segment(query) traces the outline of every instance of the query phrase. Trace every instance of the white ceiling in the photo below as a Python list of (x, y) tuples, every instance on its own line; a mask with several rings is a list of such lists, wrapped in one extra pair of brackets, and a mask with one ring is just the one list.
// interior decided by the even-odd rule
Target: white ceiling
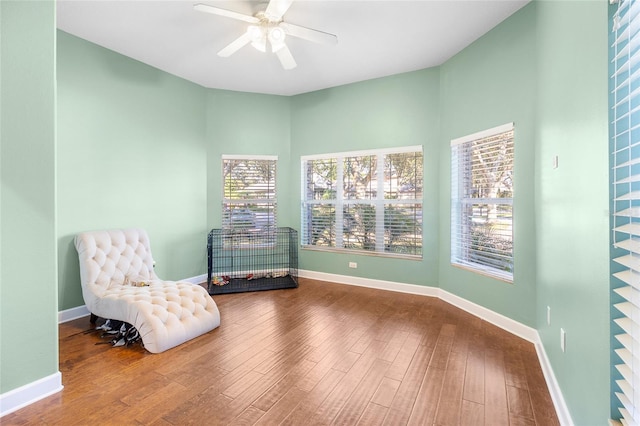
[(525, 5), (530, 0), (424, 0), (402, 1), (296, 0), (284, 16), (284, 21), (338, 35), (338, 45), (326, 46), (288, 36), (286, 42), (299, 66), (291, 70), (283, 70), (275, 54), (259, 52), (249, 44), (228, 58), (217, 57), (216, 53), (246, 31), (247, 23), (225, 17), (194, 11), (193, 4), (202, 3), (251, 15), (265, 5), (254, 1), (229, 1), (187, 0), (171, 1), (141, 0), (57, 0), (57, 25), (59, 29), (205, 87), (266, 94), (293, 95), (394, 74), (440, 65)]

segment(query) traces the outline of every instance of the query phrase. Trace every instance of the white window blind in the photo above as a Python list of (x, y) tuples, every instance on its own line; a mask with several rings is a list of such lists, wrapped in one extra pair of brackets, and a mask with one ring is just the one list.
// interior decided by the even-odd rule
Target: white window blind
[(302, 246), (321, 249), (355, 250), (363, 252), (414, 257), (422, 257), (422, 208), (423, 160), (422, 147), (407, 147), (394, 150), (376, 150), (303, 157), (302, 162)]
[(610, 78), (611, 96), (611, 134), (613, 207), (612, 214), (612, 236), (613, 244), (612, 257), (613, 319), (612, 330), (615, 337), (613, 361), (618, 374), (614, 379), (613, 388), (619, 402), (620, 422), (626, 425), (640, 425), (640, 220), (640, 17), (640, 5), (635, 1), (626, 0), (619, 3), (617, 10), (612, 19), (612, 42), (610, 54), (613, 71)]
[(222, 162), (223, 176), (223, 187), (222, 225), (223, 229), (232, 229), (239, 232), (256, 233), (276, 229), (276, 157), (241, 157), (223, 156)]
[(513, 168), (514, 148), (513, 123), (451, 141), (451, 263), (508, 281), (513, 281)]

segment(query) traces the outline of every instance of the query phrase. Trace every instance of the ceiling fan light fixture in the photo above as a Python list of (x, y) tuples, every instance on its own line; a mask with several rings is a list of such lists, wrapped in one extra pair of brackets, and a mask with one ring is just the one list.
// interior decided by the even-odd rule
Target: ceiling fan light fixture
[(262, 39), (251, 43), (254, 48), (261, 52), (266, 53), (266, 38), (264, 38)]
[(285, 44), (284, 42), (286, 35), (285, 31), (277, 26), (269, 28), (268, 34), (268, 38), (272, 48), (272, 52), (276, 52), (282, 48)]
[(284, 32), (278, 33), (280, 32), (276, 31), (276, 35), (272, 37), (272, 32), (269, 33), (269, 40), (271, 47), (272, 52), (276, 52), (283, 48), (285, 45), (284, 36)]
[(280, 27), (276, 26), (269, 29), (269, 38), (270, 42), (275, 43), (280, 43), (284, 42), (286, 35), (285, 31)]
[(261, 27), (256, 25), (249, 25), (247, 29), (247, 33), (249, 36), (251, 41), (253, 42), (258, 41), (264, 36), (263, 31)]
[(267, 36), (266, 35), (263, 27), (254, 25), (250, 25), (247, 30), (247, 33), (251, 41), (252, 46), (258, 50), (262, 52), (266, 52), (266, 40)]

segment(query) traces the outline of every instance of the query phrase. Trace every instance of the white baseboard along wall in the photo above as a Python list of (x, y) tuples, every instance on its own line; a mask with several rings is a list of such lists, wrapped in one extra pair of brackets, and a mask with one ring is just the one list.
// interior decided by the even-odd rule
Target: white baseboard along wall
[(4, 393), (0, 395), (0, 417), (18, 410), (47, 397), (63, 390), (62, 380), (62, 376), (60, 372), (56, 373), (20, 387)]

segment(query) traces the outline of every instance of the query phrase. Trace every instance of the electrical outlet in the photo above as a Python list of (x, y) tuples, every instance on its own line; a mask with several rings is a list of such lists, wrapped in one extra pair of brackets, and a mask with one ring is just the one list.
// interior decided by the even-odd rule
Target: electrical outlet
[(560, 343), (562, 352), (565, 352), (566, 348), (566, 333), (564, 329), (562, 328), (560, 328)]
[(357, 263), (355, 262), (349, 262), (349, 268), (357, 268)]
[(547, 306), (547, 325), (550, 325), (551, 323), (551, 307), (549, 306)]

